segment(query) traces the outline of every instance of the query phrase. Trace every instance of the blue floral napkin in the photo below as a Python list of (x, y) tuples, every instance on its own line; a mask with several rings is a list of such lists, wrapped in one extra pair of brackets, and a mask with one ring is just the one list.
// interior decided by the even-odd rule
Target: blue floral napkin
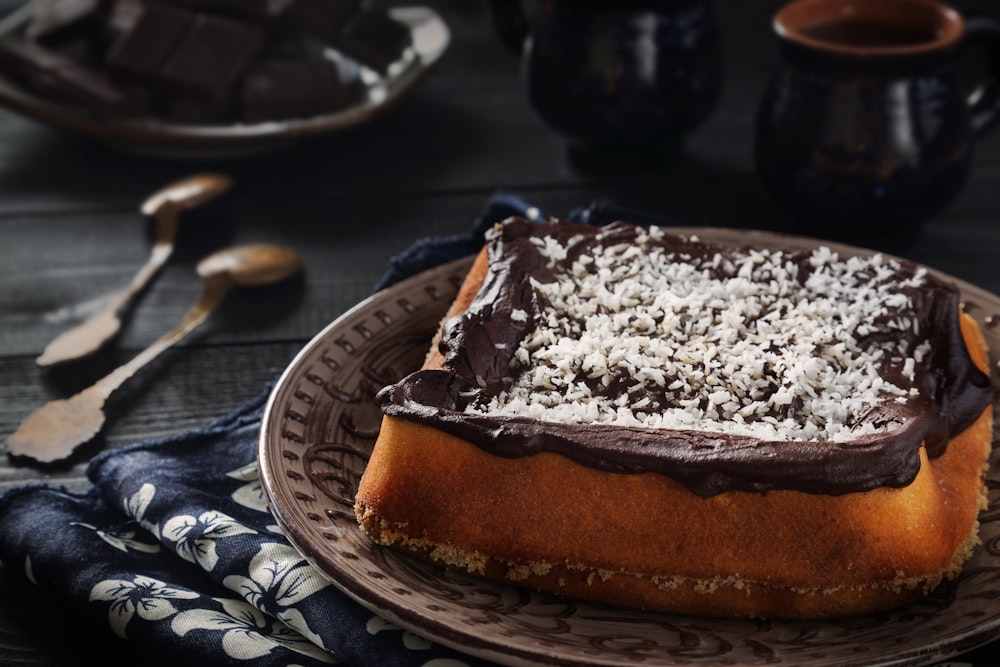
[[(281, 533), (267, 507), (257, 473), (255, 448), (267, 389), (255, 399), (199, 431), (109, 451), (94, 458), (86, 473), (94, 486), (83, 496), (37, 484), (8, 490), (0, 499), (0, 561), (47, 593), (88, 615), (103, 618), (116, 635), (140, 645), (144, 652), (185, 664), (240, 665), (315, 665), (459, 667), (489, 664), (395, 627), (345, 596), (304, 560)], [(468, 234), (422, 240), (394, 260), (377, 289), (448, 260), (477, 252), (486, 228), (513, 213), (542, 220), (543, 214), (515, 194), (501, 192), (492, 197)], [(617, 219), (670, 224), (665, 220), (600, 201), (566, 216), (577, 221), (599, 225)], [(1000, 665), (1000, 652), (994, 644), (950, 665)]]

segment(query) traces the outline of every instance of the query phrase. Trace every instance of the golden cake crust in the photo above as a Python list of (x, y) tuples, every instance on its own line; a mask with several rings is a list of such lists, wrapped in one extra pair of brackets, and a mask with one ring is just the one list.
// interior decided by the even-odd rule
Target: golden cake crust
[[(551, 452), (514, 459), (498, 457), (439, 429), (387, 415), (358, 491), (355, 509), (361, 529), (378, 543), (409, 552), (418, 558), (493, 579), (574, 597), (661, 611), (703, 615), (782, 618), (817, 618), (869, 613), (897, 606), (925, 595), (943, 579), (956, 576), (978, 541), (978, 512), (987, 505), (984, 484), (992, 432), (992, 408), (988, 406), (974, 423), (950, 441), (945, 454), (929, 460), (922, 447), (920, 472), (909, 486), (831, 496), (783, 489), (762, 493), (729, 491), (705, 498), (659, 473), (621, 474), (597, 470)], [(975, 321), (961, 313), (962, 331), (974, 363), (986, 372), (988, 361), (985, 339)], [(473, 266), (448, 316), (464, 311), (475, 296), (486, 272), (485, 252)], [(442, 360), (434, 344), (424, 367), (439, 368)]]

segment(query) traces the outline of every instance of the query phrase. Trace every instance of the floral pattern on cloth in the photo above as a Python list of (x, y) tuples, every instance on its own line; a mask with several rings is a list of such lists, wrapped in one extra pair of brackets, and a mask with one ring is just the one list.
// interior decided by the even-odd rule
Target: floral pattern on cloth
[(88, 613), (103, 615), (114, 634), (162, 654), (214, 665), (387, 665), (437, 667), (472, 667), (488, 664), (404, 631), (346, 597), (296, 551), (278, 529), (264, 497), (255, 460), (261, 413), (268, 391), (199, 433), (110, 451), (96, 457), (87, 469), (94, 488), (82, 496), (36, 484), (8, 491), (0, 502), (0, 557), (37, 586), (61, 594)]

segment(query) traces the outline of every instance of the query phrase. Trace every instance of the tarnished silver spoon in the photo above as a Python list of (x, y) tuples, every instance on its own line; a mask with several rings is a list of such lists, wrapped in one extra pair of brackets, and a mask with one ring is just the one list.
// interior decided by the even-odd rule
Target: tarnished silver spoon
[(180, 212), (196, 207), (221, 194), (231, 187), (232, 181), (226, 176), (215, 174), (198, 174), (173, 183), (150, 195), (139, 208), (143, 214), (154, 218), (155, 240), (150, 256), (126, 288), (112, 296), (99, 311), (77, 326), (63, 333), (50, 342), (36, 362), (44, 367), (78, 359), (95, 352), (116, 334), (121, 328), (120, 312), (131, 299), (144, 288), (151, 279), (163, 266), (173, 252)]
[(287, 247), (261, 244), (235, 247), (217, 252), (200, 261), (197, 268), (204, 284), (200, 299), (186, 314), (180, 324), (165, 334), (135, 357), (89, 387), (67, 399), (60, 399), (47, 403), (27, 417), (5, 443), (11, 455), (29, 457), (41, 462), (51, 462), (66, 458), (80, 445), (92, 439), (105, 423), (104, 404), (111, 394), (142, 367), (203, 323), (234, 287), (251, 287), (274, 283), (291, 277), (300, 271), (302, 264), (299, 255)]

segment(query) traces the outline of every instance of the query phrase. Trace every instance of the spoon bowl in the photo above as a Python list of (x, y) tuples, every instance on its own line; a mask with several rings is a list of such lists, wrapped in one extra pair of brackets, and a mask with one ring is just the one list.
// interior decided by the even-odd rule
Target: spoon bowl
[(204, 280), (215, 274), (228, 274), (237, 287), (251, 287), (269, 284), (289, 278), (301, 269), (301, 259), (296, 252), (286, 247), (267, 244), (254, 244), (224, 249), (208, 256), (198, 263), (197, 272)]
[(27, 417), (5, 443), (10, 455), (27, 457), (46, 463), (67, 458), (79, 446), (93, 438), (101, 429), (105, 421), (104, 404), (113, 392), (142, 367), (202, 324), (233, 288), (262, 286), (290, 278), (301, 270), (302, 264), (299, 254), (287, 247), (258, 244), (221, 250), (205, 258), (197, 267), (204, 286), (197, 303), (187, 312), (181, 322), (132, 359), (89, 387), (67, 399), (59, 399), (46, 404)]
[(140, 208), (141, 212), (147, 216), (153, 216), (167, 206), (176, 207), (177, 211), (194, 208), (220, 195), (231, 188), (233, 182), (229, 177), (220, 174), (202, 173), (185, 178), (170, 184), (153, 193), (145, 199)]

